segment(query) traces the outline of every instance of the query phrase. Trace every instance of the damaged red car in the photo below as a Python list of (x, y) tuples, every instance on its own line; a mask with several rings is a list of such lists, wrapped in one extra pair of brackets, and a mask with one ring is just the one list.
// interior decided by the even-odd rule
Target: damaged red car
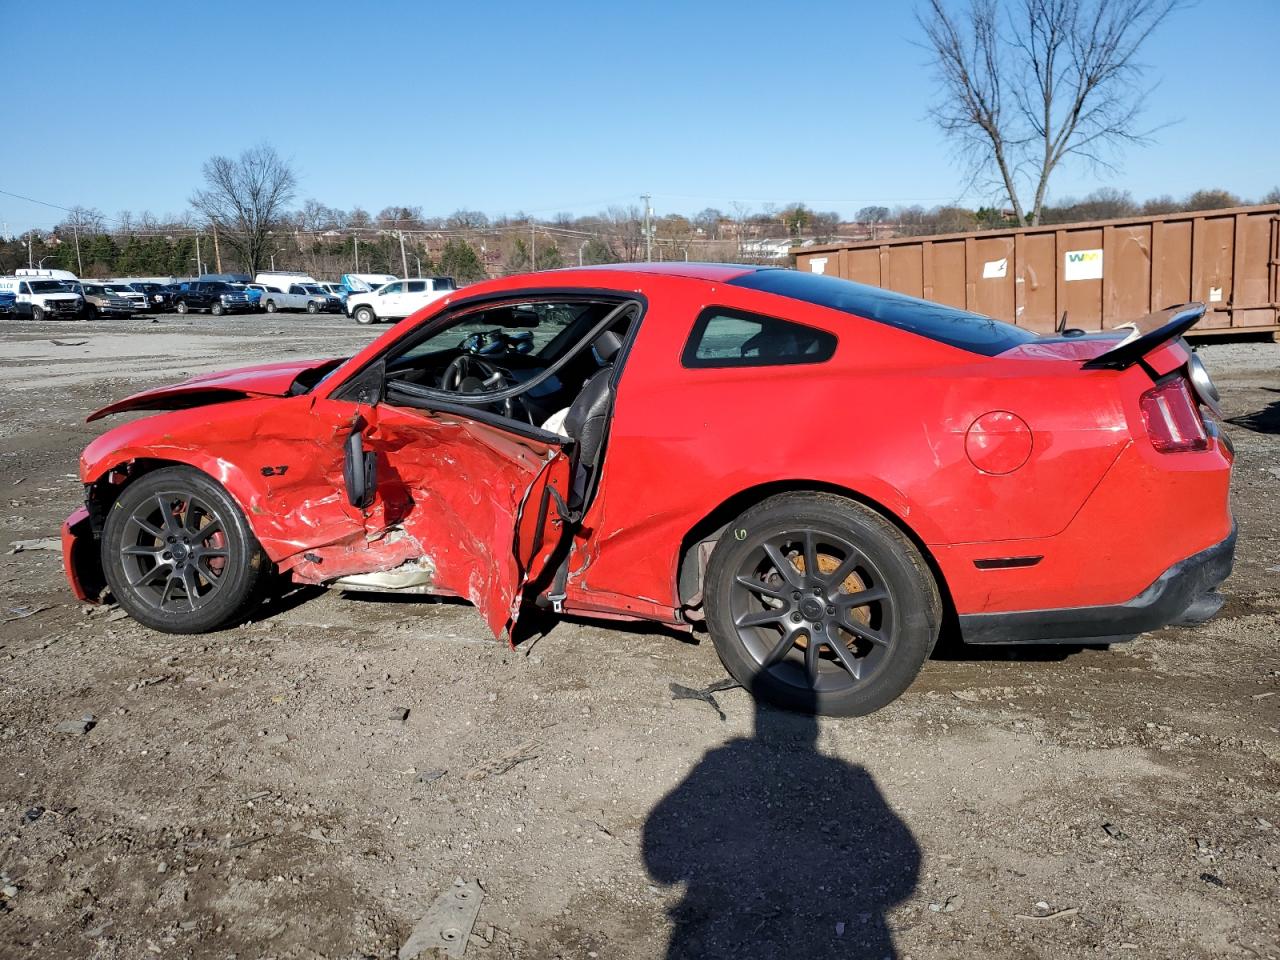
[(1117, 332), (1043, 336), (969, 312), (819, 275), (751, 266), (642, 264), (548, 272), (479, 283), (428, 306), (350, 358), (267, 364), (143, 392), (94, 412), (163, 411), (113, 428), (88, 446), (80, 462), (86, 502), (64, 524), (65, 565), (74, 593), (87, 601), (109, 594), (142, 625), (176, 634), (215, 630), (248, 616), (270, 576), (347, 590), (453, 595), (473, 602), (496, 635), (509, 634), (530, 605), (570, 614), (706, 627), (728, 671), (756, 695), (790, 708), (853, 716), (885, 706), (912, 683), (945, 625), (967, 643), (1106, 643), (1215, 612), (1235, 549), (1229, 490), (1233, 452), (1216, 419), (1217, 391), (1181, 335), (1204, 313), (1200, 304), (1170, 308)]

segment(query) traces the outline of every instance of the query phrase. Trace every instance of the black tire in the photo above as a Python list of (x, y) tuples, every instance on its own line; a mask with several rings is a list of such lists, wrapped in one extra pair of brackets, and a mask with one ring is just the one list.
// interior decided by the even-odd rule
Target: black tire
[[(805, 492), (776, 495), (747, 510), (725, 529), (710, 557), (704, 587), (706, 621), (716, 649), (727, 670), (756, 697), (786, 709), (833, 716), (860, 716), (879, 710), (902, 694), (915, 679), (937, 640), (942, 608), (938, 587), (920, 551), (899, 528), (871, 509), (855, 501), (827, 493)], [(817, 645), (810, 642), (814, 633), (824, 638)]]
[(371, 307), (365, 305), (361, 305), (355, 310), (353, 315), (357, 323), (364, 325), (370, 325), (376, 322), (377, 318), (375, 313)]
[(83, 311), (83, 319), (87, 321), (98, 320), (100, 315), (98, 308), (92, 304), (86, 304)]
[(266, 312), (271, 313), (275, 313), (277, 310), (277, 306), (273, 300), (268, 300), (266, 303)]
[(180, 315), (187, 315), (189, 308), (185, 300), (179, 300), (175, 306), (175, 311)]
[(101, 556), (106, 579), (119, 605), (139, 623), (161, 632), (183, 634), (204, 633), (242, 620), (259, 598), (271, 565), (238, 506), (222, 486), (205, 474), (188, 466), (173, 466), (145, 474), (123, 490), (108, 513), (101, 541)]
[(32, 305), (31, 319), (35, 321), (43, 321), (45, 318), (45, 313), (44, 308), (39, 305)]
[(313, 315), (319, 313), (319, 308), (318, 304), (314, 301), (308, 301), (306, 309), (308, 313)]
[(219, 301), (214, 301), (210, 309), (211, 314), (216, 317), (222, 316), (226, 311), (224, 305)]

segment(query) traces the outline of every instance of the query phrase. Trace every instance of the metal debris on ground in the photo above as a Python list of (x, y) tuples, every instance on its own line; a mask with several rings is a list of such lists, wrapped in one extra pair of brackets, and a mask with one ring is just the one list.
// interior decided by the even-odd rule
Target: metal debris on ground
[(726, 721), (727, 717), (714, 697), (714, 693), (725, 691), (741, 685), (735, 680), (727, 678), (715, 682), (702, 689), (690, 688), (674, 682), (670, 683), (670, 688), (673, 700), (686, 699), (698, 700), (709, 704), (717, 713), (721, 721)]
[(1117, 840), (1127, 840), (1130, 836), (1118, 827), (1108, 821), (1102, 825), (1102, 829), (1109, 836)]
[(479, 912), (484, 893), (477, 882), (466, 882), (458, 878), (450, 889), (439, 896), (415, 926), (398, 953), (398, 960), (414, 960), (432, 950), (443, 951), (447, 957), (462, 958)]
[(448, 773), (447, 769), (432, 769), (424, 772), (418, 775), (417, 780), (422, 783), (431, 783), (443, 778)]
[(14, 615), (3, 618), (0, 622), (8, 623), (28, 618), (44, 611), (51, 609), (50, 605), (40, 605), (33, 607), (18, 607), (8, 608), (9, 612)]
[(1038, 921), (1063, 919), (1079, 914), (1079, 907), (1071, 907), (1040, 915), (1015, 914), (1016, 918), (1021, 920)]
[(523, 762), (536, 758), (537, 754), (533, 752), (537, 746), (537, 742), (529, 739), (504, 755), (475, 766), (464, 775), (467, 781), (477, 781), (482, 780), (489, 776), (496, 776), (504, 774)]
[(50, 551), (61, 552), (62, 548), (61, 541), (55, 538), (41, 538), (39, 539), (19, 540), (10, 542), (9, 554), (16, 554), (29, 551)]

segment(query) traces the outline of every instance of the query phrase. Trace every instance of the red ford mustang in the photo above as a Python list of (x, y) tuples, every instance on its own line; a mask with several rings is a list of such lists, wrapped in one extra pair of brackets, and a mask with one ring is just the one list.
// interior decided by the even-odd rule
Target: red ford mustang
[(1154, 314), (1125, 331), (1044, 338), (984, 317), (825, 276), (736, 265), (642, 265), (544, 272), (481, 283), (428, 306), (351, 358), (257, 366), (144, 392), (97, 411), (90, 419), (130, 409), (167, 411), (115, 427), (88, 446), (80, 462), (87, 502), (64, 525), (65, 564), (73, 591), (83, 600), (111, 595), (141, 624), (178, 634), (214, 630), (248, 615), (272, 569), (298, 582), (346, 589), (455, 595), (472, 601), (497, 635), (510, 630), (528, 603), (582, 615), (706, 626), (727, 669), (757, 695), (795, 709), (859, 715), (886, 705), (912, 683), (946, 622), (968, 643), (1112, 642), (1179, 620), (1204, 619), (1221, 604), (1213, 590), (1231, 571), (1235, 532), (1228, 501), (1232, 451), (1216, 420), (1217, 392), (1181, 336), (1205, 309), (1191, 304)]

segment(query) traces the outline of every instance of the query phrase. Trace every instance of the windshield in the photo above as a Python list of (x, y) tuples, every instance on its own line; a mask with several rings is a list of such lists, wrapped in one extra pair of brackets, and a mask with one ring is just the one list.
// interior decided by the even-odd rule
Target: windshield
[(851, 314), (891, 326), (955, 347), (986, 356), (994, 356), (1021, 344), (1037, 339), (1035, 334), (1016, 326), (953, 307), (830, 276), (779, 268), (766, 268), (737, 277), (727, 282), (733, 285), (778, 295)]
[(307, 294), (316, 295), (325, 295), (326, 291), (317, 285), (309, 285), (305, 284), (301, 287)]
[(48, 280), (34, 280), (29, 282), (32, 293), (47, 293), (70, 292), (69, 288), (60, 281)]

